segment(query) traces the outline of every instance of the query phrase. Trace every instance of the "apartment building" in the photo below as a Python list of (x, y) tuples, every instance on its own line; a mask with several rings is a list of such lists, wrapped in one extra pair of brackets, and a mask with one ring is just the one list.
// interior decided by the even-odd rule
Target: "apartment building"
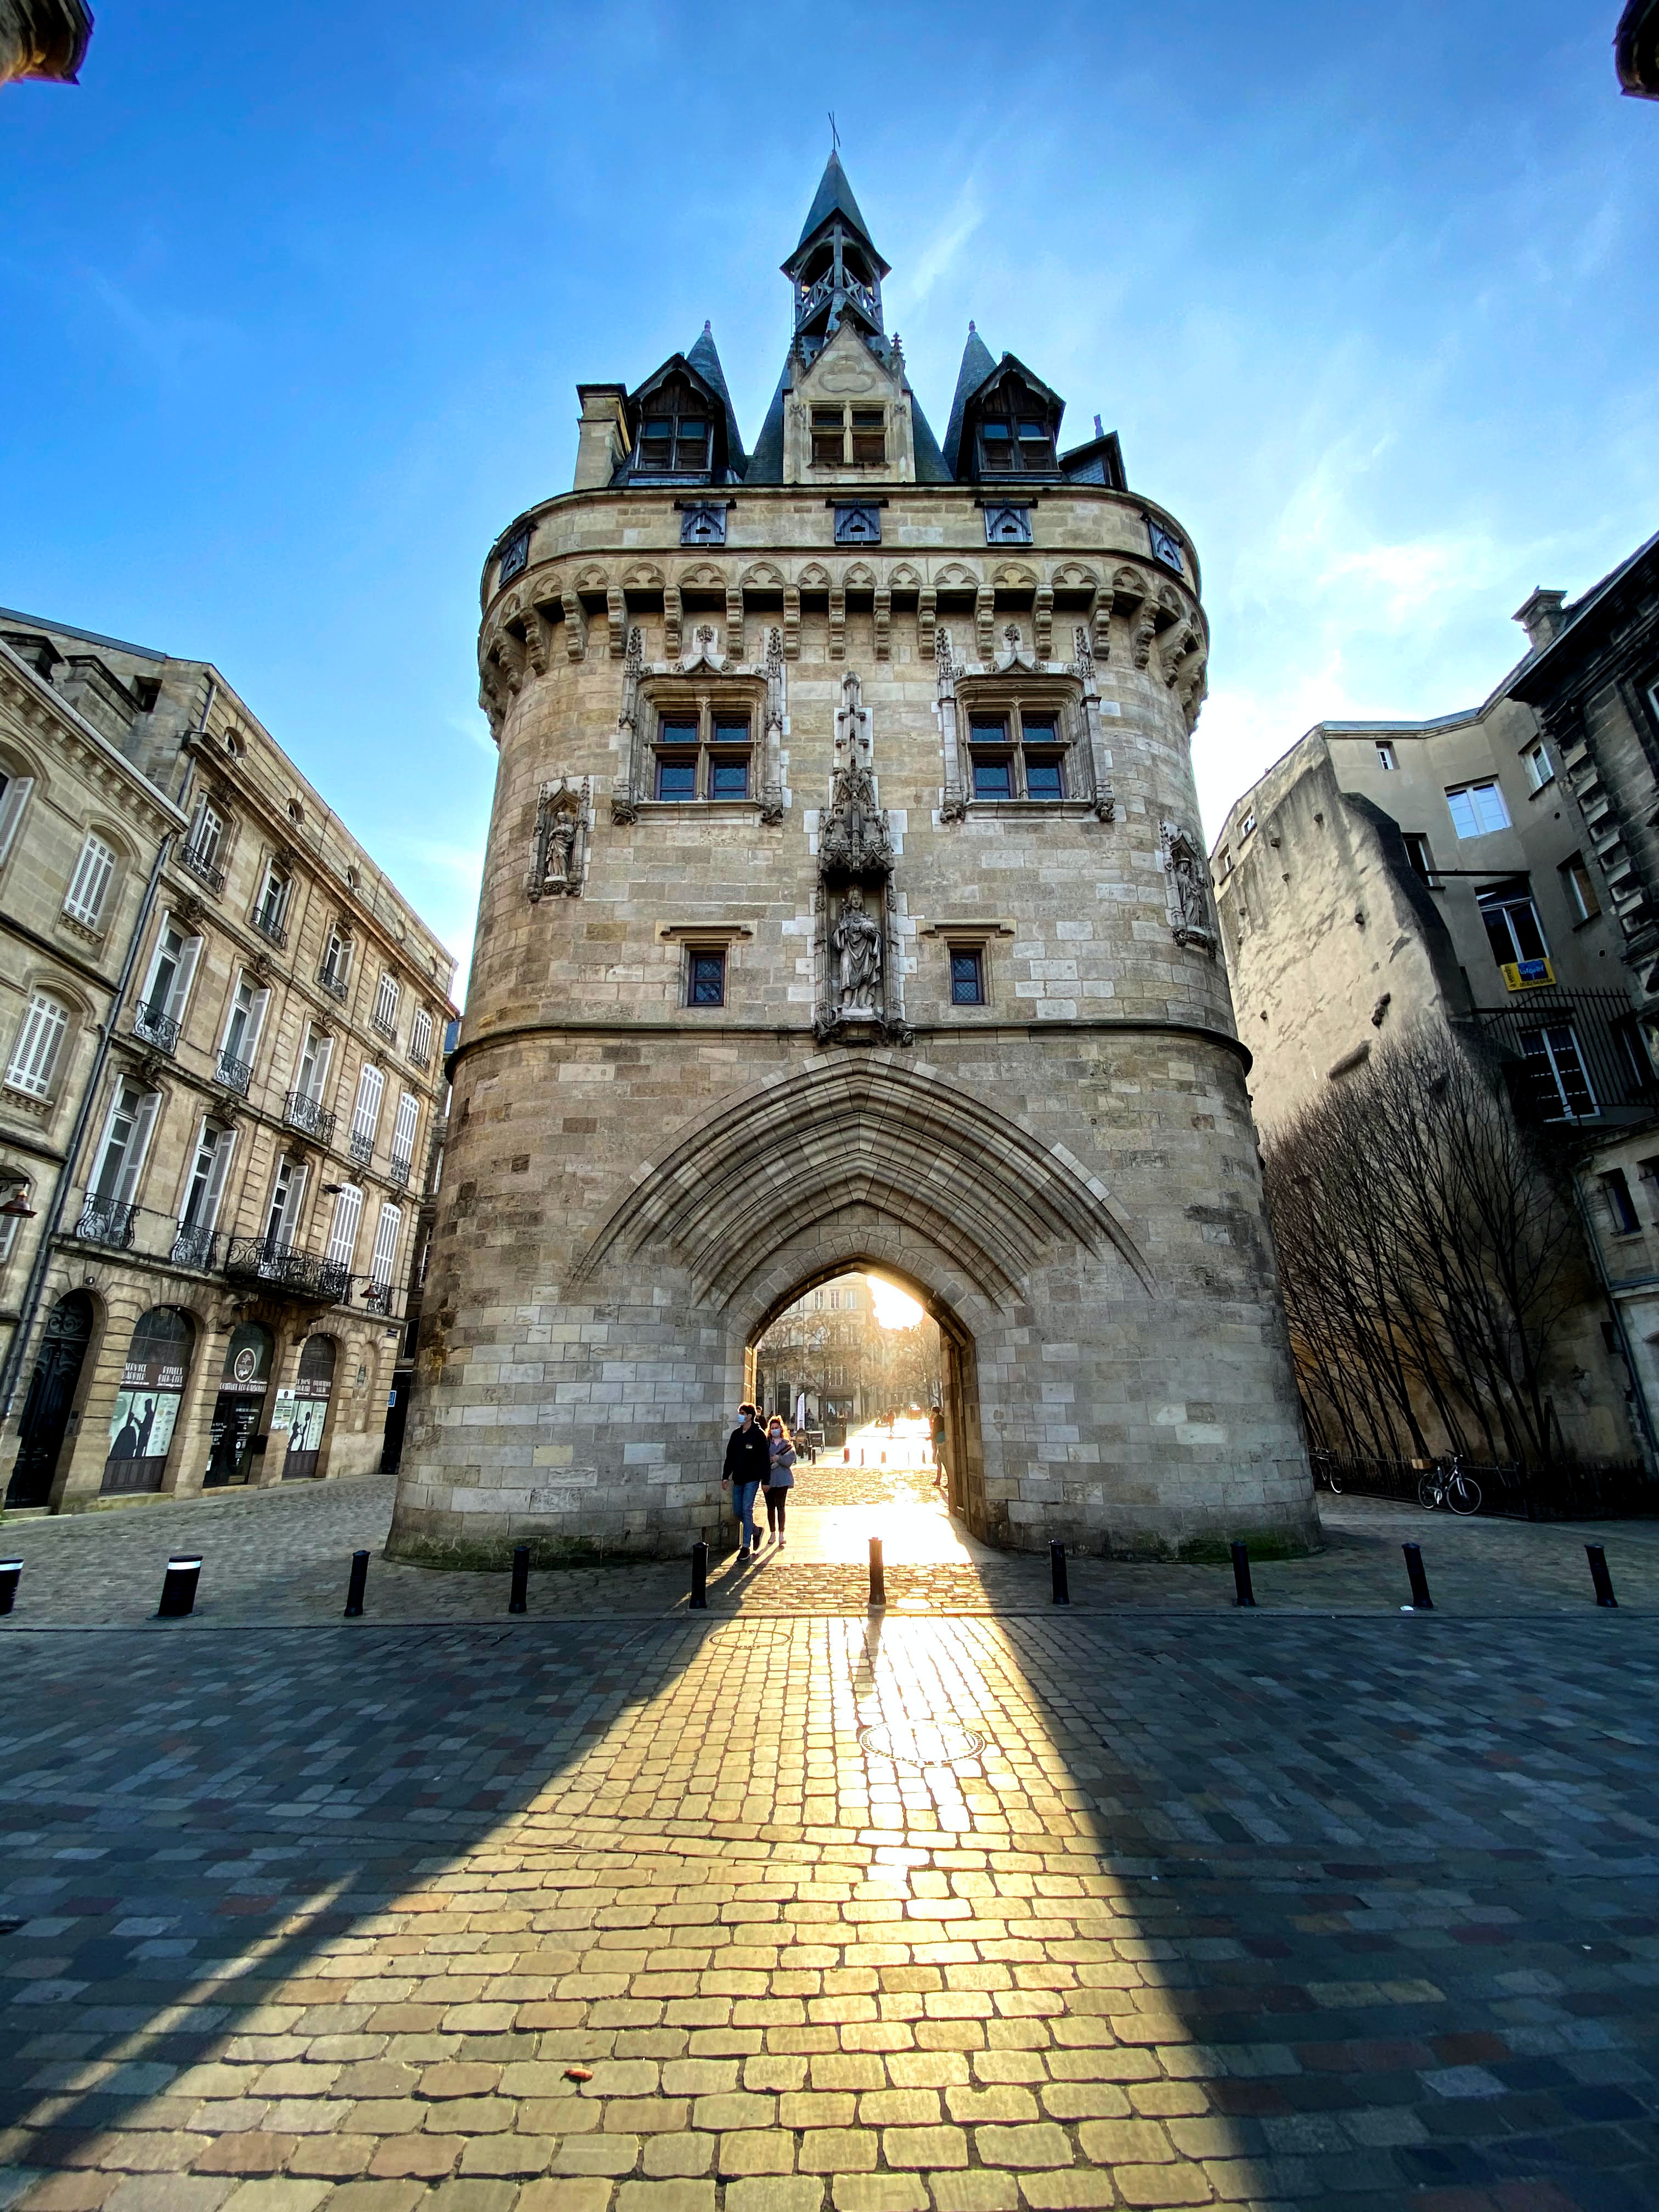
[(446, 950), (215, 669), (24, 614), (0, 614), (0, 1456), (8, 1510), (75, 1510), (100, 1502), (364, 1471), (379, 1464), (415, 1246), (412, 1227), (434, 1163), (453, 961)]

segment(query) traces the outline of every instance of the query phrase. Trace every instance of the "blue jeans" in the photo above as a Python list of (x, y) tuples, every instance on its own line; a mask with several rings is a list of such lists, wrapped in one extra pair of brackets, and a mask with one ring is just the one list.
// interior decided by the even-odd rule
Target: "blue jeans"
[(740, 1547), (751, 1547), (758, 1545), (758, 1531), (754, 1522), (754, 1507), (761, 1486), (757, 1482), (738, 1482), (734, 1480), (732, 1486), (733, 1508), (738, 1521)]

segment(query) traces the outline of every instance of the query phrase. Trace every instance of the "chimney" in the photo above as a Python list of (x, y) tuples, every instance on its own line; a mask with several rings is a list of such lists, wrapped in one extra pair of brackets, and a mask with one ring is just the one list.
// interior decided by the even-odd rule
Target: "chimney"
[(1523, 625), (1532, 649), (1540, 650), (1559, 635), (1565, 625), (1564, 609), (1565, 592), (1537, 587), (1511, 618)]

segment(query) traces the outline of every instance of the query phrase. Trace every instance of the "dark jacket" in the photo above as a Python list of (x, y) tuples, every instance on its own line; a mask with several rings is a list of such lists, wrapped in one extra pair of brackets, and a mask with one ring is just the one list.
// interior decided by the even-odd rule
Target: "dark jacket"
[(757, 1423), (751, 1423), (746, 1432), (741, 1425), (732, 1432), (726, 1447), (722, 1478), (741, 1482), (766, 1483), (769, 1458), (767, 1432)]

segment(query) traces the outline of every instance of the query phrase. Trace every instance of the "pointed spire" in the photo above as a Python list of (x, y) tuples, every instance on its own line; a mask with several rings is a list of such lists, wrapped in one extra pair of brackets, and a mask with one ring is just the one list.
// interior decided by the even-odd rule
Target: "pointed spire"
[(943, 449), (943, 459), (953, 476), (957, 473), (958, 453), (964, 416), (969, 400), (996, 368), (995, 361), (977, 332), (975, 325), (970, 321)]
[(836, 151), (831, 151), (798, 242), (797, 253), (831, 216), (838, 213), (845, 223), (875, 252), (874, 245)]
[(725, 411), (729, 465), (740, 478), (744, 470), (745, 458), (733, 408), (709, 322), (706, 320), (701, 335), (684, 357), (690, 365), (718, 394)]

